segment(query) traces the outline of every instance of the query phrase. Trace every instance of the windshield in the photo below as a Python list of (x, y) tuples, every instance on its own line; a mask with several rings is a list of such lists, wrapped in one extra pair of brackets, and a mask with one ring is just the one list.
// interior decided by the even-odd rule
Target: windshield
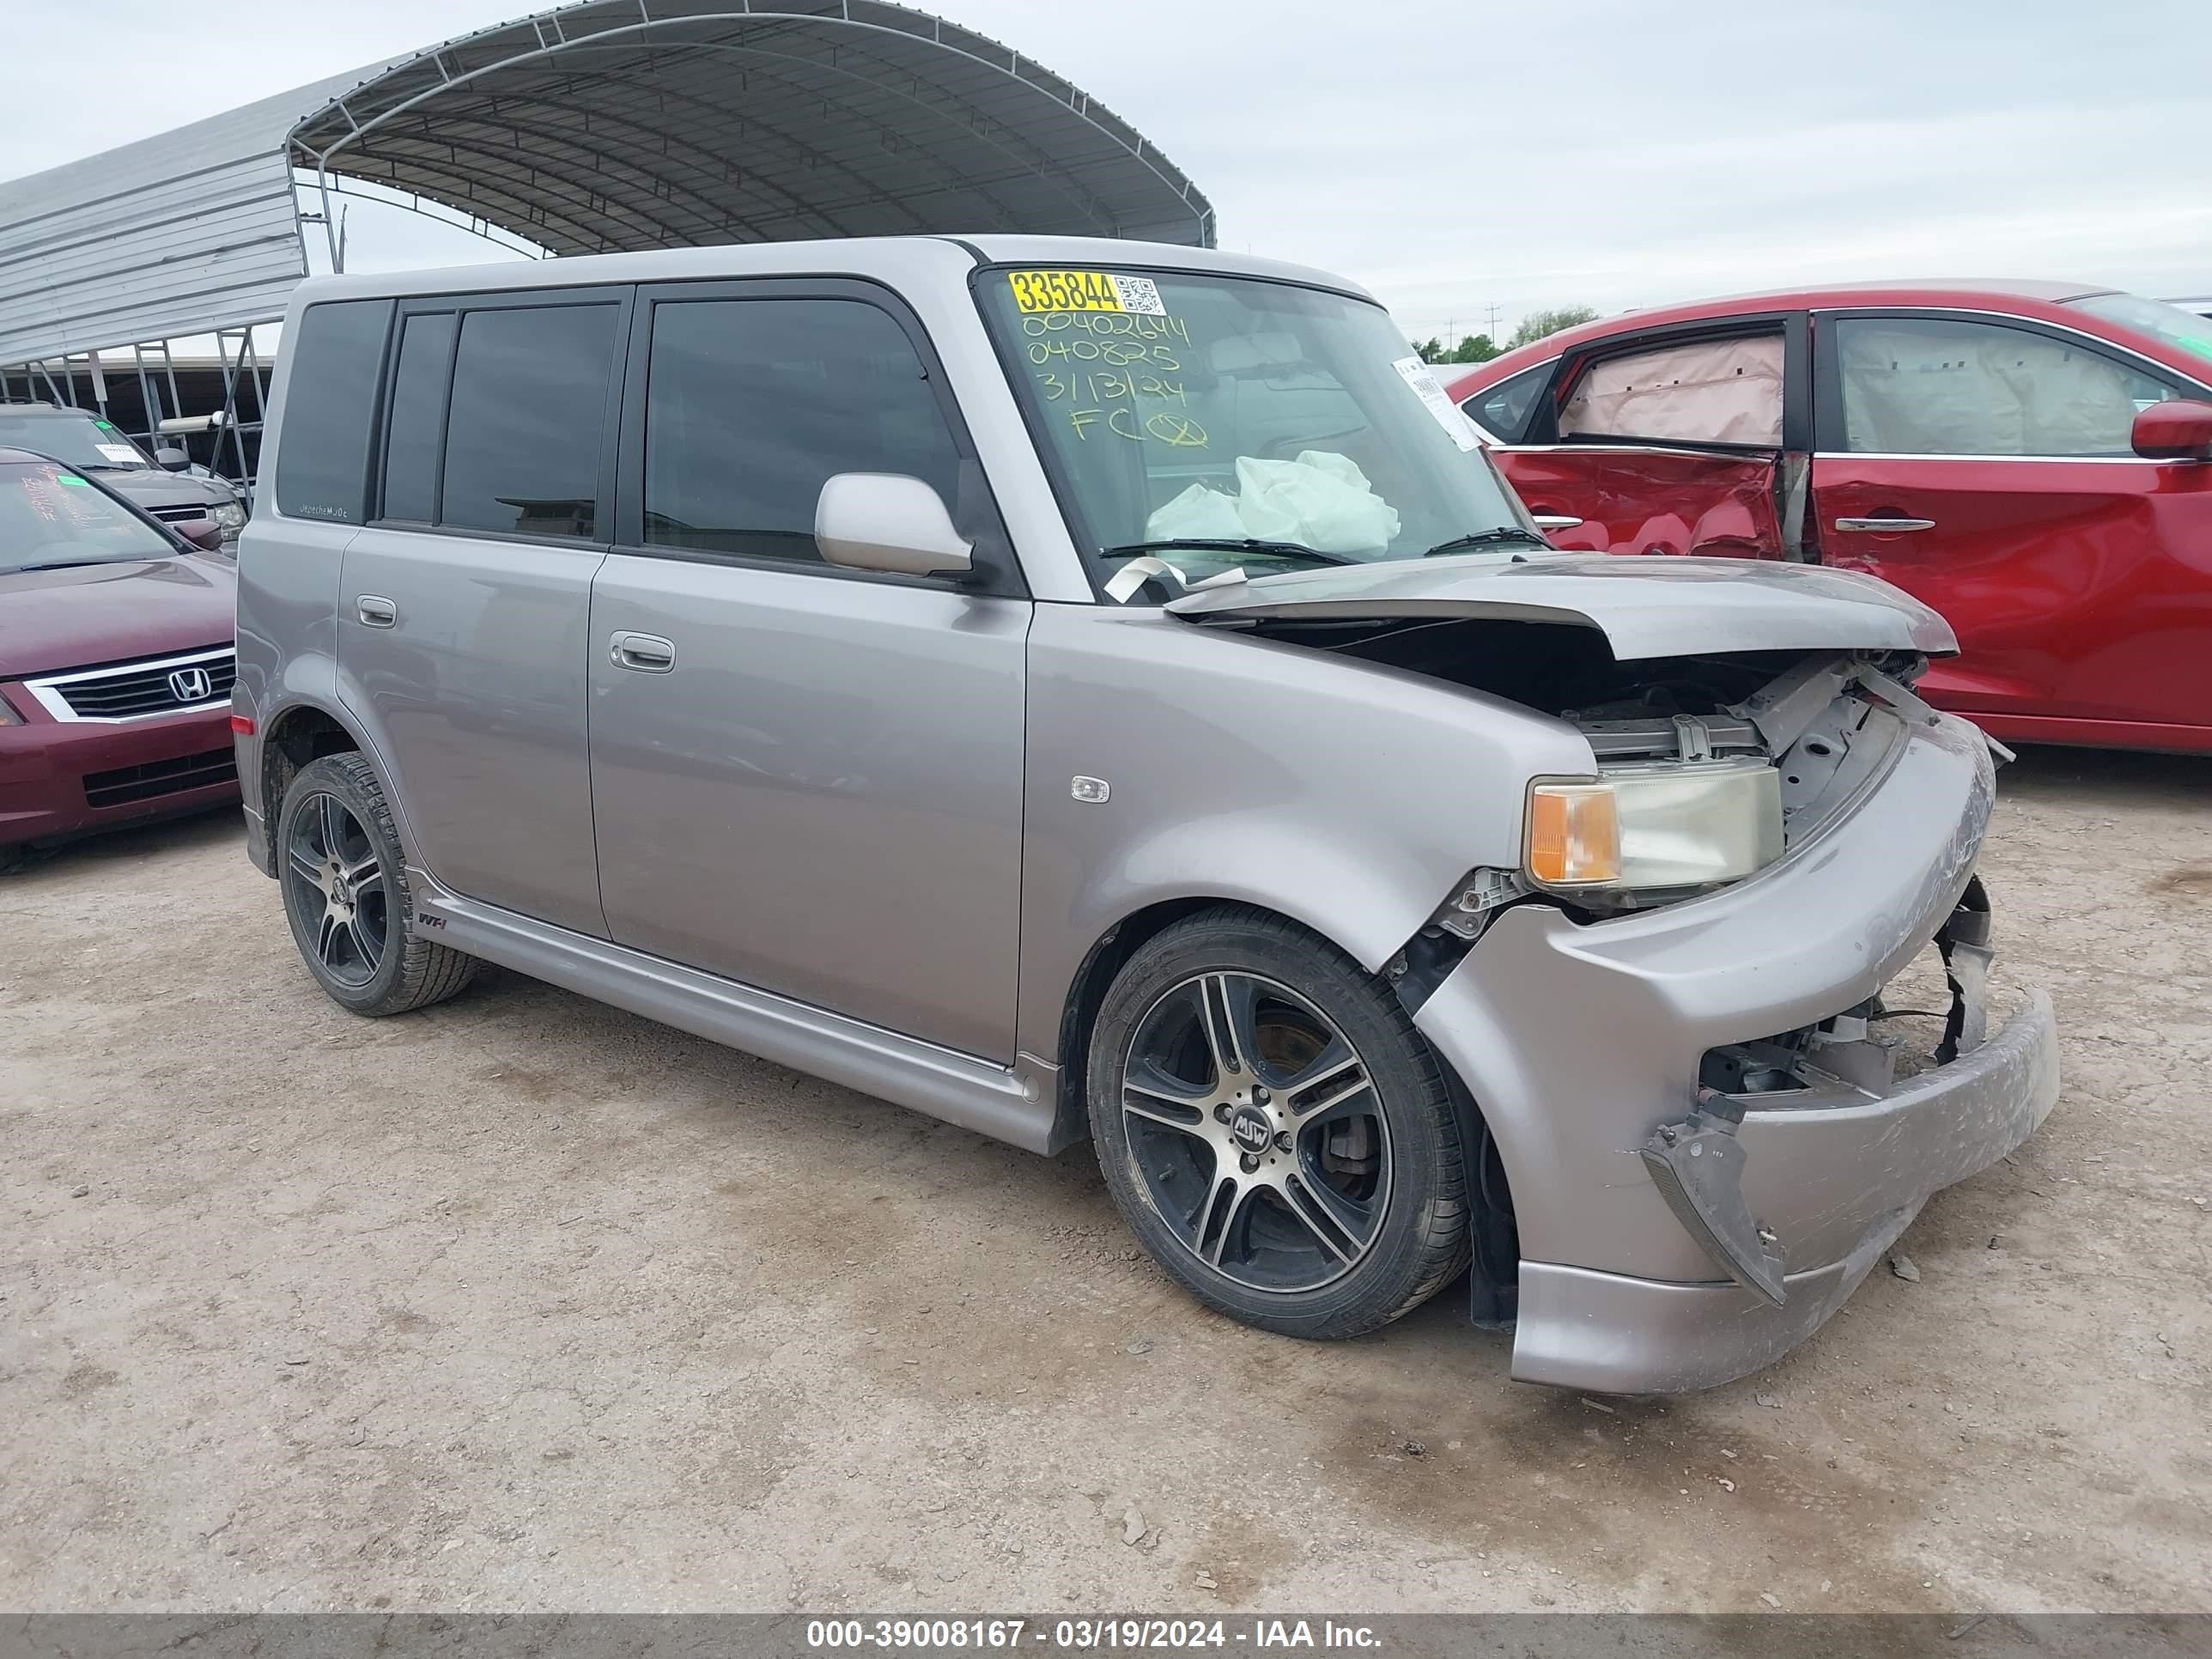
[(1498, 558), (1541, 548), (1541, 540), (1486, 458), (1474, 434), (1381, 307), (1345, 295), (1257, 279), (1175, 271), (991, 270), (980, 276), (986, 312), (1051, 460), (1075, 530), (1105, 578), (1146, 554), (1188, 581), (1240, 566), (1256, 575), (1322, 563), (1407, 559), (1462, 549), (1447, 544), (1502, 530), (1474, 550)]
[(2212, 319), (2170, 304), (2129, 294), (2106, 293), (2063, 302), (2106, 321), (2146, 334), (2188, 353), (2212, 369)]
[(106, 422), (82, 412), (27, 413), (0, 406), (0, 447), (21, 447), (79, 469), (117, 471), (148, 468), (153, 464), (128, 436)]
[(0, 463), (0, 573), (171, 556), (179, 550), (167, 536), (79, 475), (53, 465)]

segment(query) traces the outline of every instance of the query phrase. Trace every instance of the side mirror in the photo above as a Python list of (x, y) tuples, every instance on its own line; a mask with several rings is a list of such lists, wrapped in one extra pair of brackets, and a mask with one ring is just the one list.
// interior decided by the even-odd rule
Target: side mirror
[(2131, 444), (2136, 453), (2145, 459), (2165, 461), (2212, 461), (2212, 404), (2177, 399), (2152, 404), (2137, 414), (2132, 424)]
[(190, 464), (188, 453), (184, 449), (173, 446), (161, 446), (155, 451), (155, 464), (161, 469), (173, 472), (181, 472), (186, 470)]
[(856, 472), (835, 475), (824, 483), (817, 501), (814, 537), (825, 561), (848, 568), (912, 575), (959, 575), (972, 569), (972, 544), (959, 534), (941, 497), (932, 485), (911, 476)]

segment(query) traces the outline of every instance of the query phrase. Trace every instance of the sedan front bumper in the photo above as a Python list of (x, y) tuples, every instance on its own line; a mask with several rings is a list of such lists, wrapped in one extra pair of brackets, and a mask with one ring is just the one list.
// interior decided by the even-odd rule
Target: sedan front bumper
[(1932, 1193), (1984, 1167), (2026, 1139), (2057, 1095), (2056, 1038), (2048, 1001), (2039, 994), (1988, 1039), (1949, 1063), (1874, 1091), (1842, 1087), (1759, 1100), (1738, 1129), (1743, 1202), (1784, 1268), (1780, 1307), (1731, 1281), (1671, 1208), (1639, 1154), (1661, 1125), (1681, 1120), (1697, 1102), (1706, 1051), (1814, 1025), (1868, 1001), (1936, 937), (1965, 891), (1994, 799), (1993, 767), (1980, 732), (1952, 716), (1913, 729), (1885, 778), (1850, 817), (1759, 875), (1707, 897), (1619, 920), (1579, 925), (1546, 905), (1504, 912), (1417, 1013), (1416, 1023), (1465, 1082), (1497, 1146), (1512, 1194), (1521, 1245), (1515, 1376), (1600, 1391), (1679, 1390), (1719, 1384), (1768, 1364), (1826, 1322)]

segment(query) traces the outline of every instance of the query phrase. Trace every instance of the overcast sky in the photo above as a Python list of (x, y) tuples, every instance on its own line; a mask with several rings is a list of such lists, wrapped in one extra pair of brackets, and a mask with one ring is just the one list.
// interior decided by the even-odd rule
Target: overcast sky
[[(1170, 0), (1113, 6), (1033, 0), (944, 0), (932, 9), (1030, 54), (1134, 123), (1211, 196), (1224, 244), (1348, 273), (1378, 292), (1413, 335), (1482, 330), (1493, 305), (1507, 328), (1528, 308), (1579, 301), (1606, 310), (1813, 278), (2007, 275), (2095, 280), (2159, 295), (2212, 292), (2209, 18), (2202, 3), (2026, 0), (1772, 0), (1746, 5), (1656, 0), (1545, 0), (1505, 7), (1437, 0)], [(102, 0), (90, 7), (0, 0), (10, 82), (0, 125), (0, 178), (30, 172), (519, 14), (512, 0), (392, 0), (306, 6), (295, 0)], [(355, 269), (479, 259), (485, 244), (392, 210), (354, 208), (349, 259)]]

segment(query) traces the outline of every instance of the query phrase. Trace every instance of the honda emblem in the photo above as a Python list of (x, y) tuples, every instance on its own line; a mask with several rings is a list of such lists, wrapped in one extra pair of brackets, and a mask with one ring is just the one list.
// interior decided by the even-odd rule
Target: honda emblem
[(213, 684), (210, 673), (204, 667), (192, 666), (172, 672), (167, 675), (167, 683), (175, 699), (181, 704), (193, 704), (206, 701), (212, 696)]

